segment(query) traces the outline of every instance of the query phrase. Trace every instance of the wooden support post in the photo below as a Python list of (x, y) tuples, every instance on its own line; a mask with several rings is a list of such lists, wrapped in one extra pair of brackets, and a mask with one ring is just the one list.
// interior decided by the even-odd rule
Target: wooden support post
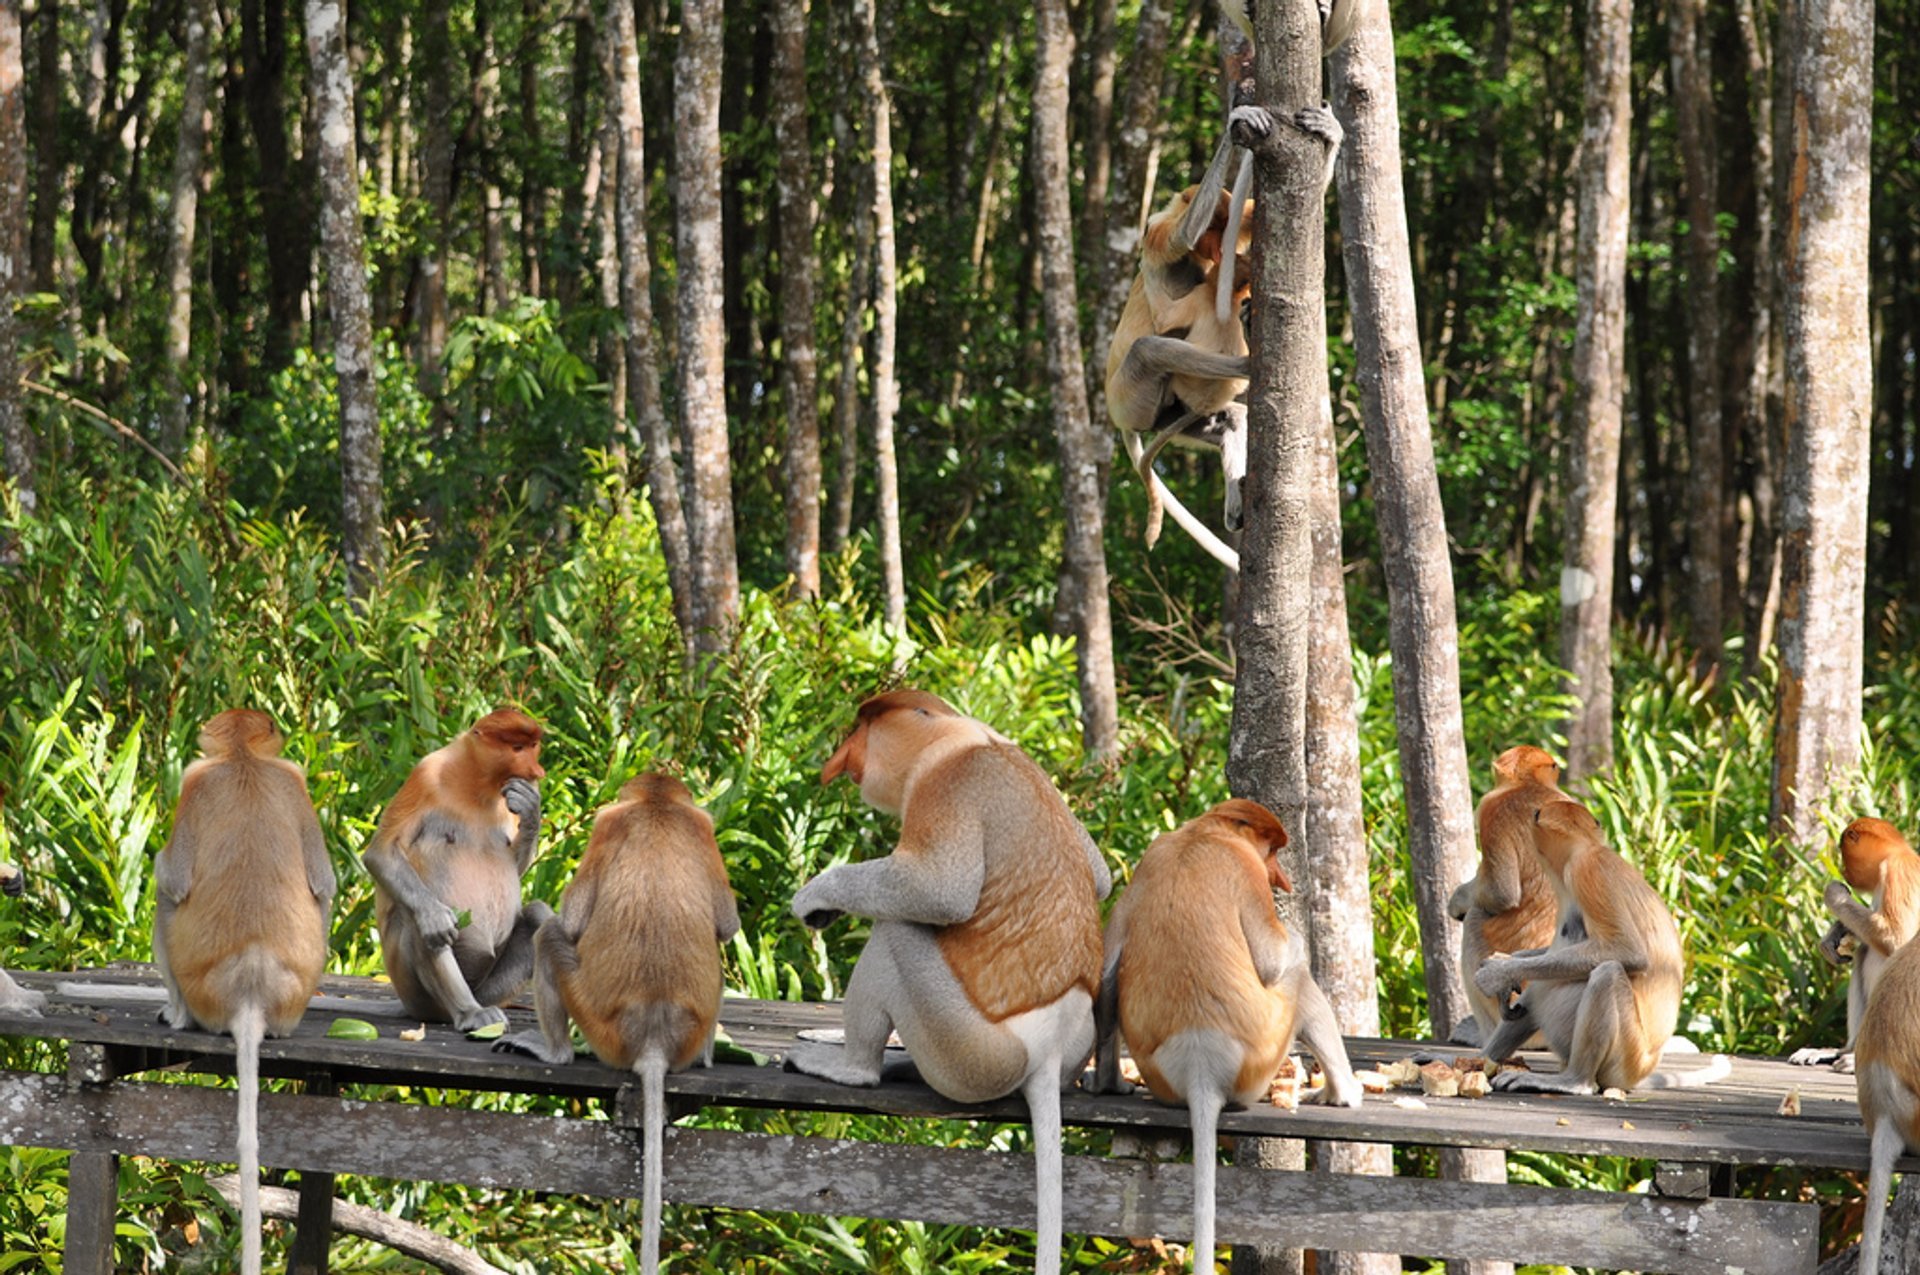
[(1659, 1161), (1656, 1165), (1652, 1183), (1652, 1192), (1662, 1198), (1702, 1200), (1713, 1197), (1713, 1165), (1701, 1163)]
[[(299, 1205), (295, 1232), (288, 1263), (289, 1275), (327, 1275), (331, 1235), (335, 1174), (302, 1170), (299, 1182)], [(332, 1098), (337, 1092), (337, 1086), (330, 1072), (317, 1071), (308, 1075), (303, 1086), (305, 1094)]]
[[(118, 1200), (118, 1155), (108, 1151), (77, 1151), (70, 1158), (66, 1233), (63, 1254), (64, 1270), (71, 1275), (111, 1275), (114, 1270), (114, 1239)], [(105, 1046), (75, 1042), (69, 1046), (68, 1085), (75, 1090), (106, 1086), (115, 1076)]]

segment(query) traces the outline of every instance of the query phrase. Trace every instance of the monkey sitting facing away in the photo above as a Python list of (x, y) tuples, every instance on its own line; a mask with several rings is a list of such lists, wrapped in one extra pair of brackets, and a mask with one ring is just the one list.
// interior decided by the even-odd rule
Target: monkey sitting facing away
[(1309, 1101), (1356, 1108), (1363, 1102), (1329, 1000), (1312, 980), (1305, 944), (1277, 918), (1271, 890), (1292, 888), (1277, 859), (1289, 840), (1277, 817), (1255, 801), (1236, 799), (1222, 804), (1151, 843), (1107, 923), (1103, 981), (1096, 1011), (1099, 1035), (1095, 1087), (1106, 1093), (1131, 1089), (1119, 1076), (1115, 1029), (1122, 1033), (1147, 1085), (1160, 1100), (1190, 1108), (1194, 1171), (1194, 1270), (1212, 1272), (1217, 1118), (1223, 1106), (1260, 1102), (1298, 1032), (1317, 1056), (1328, 1081)]
[(264, 1035), (288, 1035), (300, 1020), (318, 986), (327, 953), (327, 918), (336, 880), (301, 768), (278, 756), (283, 740), (265, 713), (231, 709), (209, 720), (199, 737), (203, 755), (185, 771), (171, 839), (154, 861), (156, 903), (153, 954), (169, 998), (161, 1019), (172, 1027), (231, 1033), (235, 1043), (238, 1108), (237, 1160), (242, 1202), (242, 1270), (258, 1275), (261, 1259), (257, 1102), (259, 1045)]
[[(19, 1013), (38, 1014), (45, 1002), (44, 994), (21, 986), (4, 971), (0, 969), (0, 1011)], [(14, 864), (0, 862), (0, 891), (9, 897), (19, 897), (25, 890), (25, 873)]]
[(540, 1030), (503, 1039), (494, 1048), (521, 1051), (556, 1065), (574, 1058), (568, 1020), (576, 1022), (597, 1057), (612, 1066), (632, 1070), (641, 1081), (644, 1125), (642, 1272), (652, 1275), (659, 1263), (665, 1075), (693, 1065), (710, 1066), (715, 1026), (723, 988), (719, 948), (740, 929), (735, 899), (709, 818), (678, 779), (652, 772), (626, 782), (616, 803), (599, 811), (586, 852), (562, 899), (560, 913), (541, 926), (536, 939), (535, 997)]
[[(1847, 1043), (1843, 1049), (1813, 1048), (1797, 1050), (1789, 1060), (1798, 1065), (1830, 1064), (1841, 1073), (1854, 1071), (1853, 1049), (1864, 1011), (1875, 985), (1894, 954), (1920, 932), (1920, 858), (1894, 826), (1878, 818), (1858, 818), (1845, 829), (1839, 843), (1843, 879), (1827, 883), (1824, 899), (1835, 918), (1818, 947), (1823, 957), (1834, 966), (1854, 965), (1848, 994)], [(1868, 893), (1872, 900), (1872, 910), (1860, 906), (1853, 891)], [(1850, 956), (1843, 948), (1850, 941), (1855, 950)]]
[(1638, 870), (1605, 845), (1596, 818), (1577, 801), (1560, 800), (1547, 803), (1534, 815), (1534, 844), (1561, 901), (1558, 932), (1547, 949), (1491, 957), (1473, 975), (1479, 990), (1500, 1005), (1513, 1005), (1484, 1051), (1492, 1059), (1506, 1059), (1537, 1029), (1564, 1065), (1558, 1074), (1508, 1069), (1494, 1078), (1494, 1088), (1518, 1092), (1590, 1094), (1602, 1089), (1691, 1087), (1722, 1078), (1731, 1070), (1724, 1054), (1691, 1073), (1661, 1073), (1654, 1070), (1675, 1027), (1684, 977), (1684, 962), (1679, 933), (1669, 910)]
[(501, 709), (485, 716), (453, 742), (420, 760), (389, 804), (362, 858), (376, 885), (376, 916), (385, 967), (400, 1001), (414, 1016), (469, 1031), (506, 1021), (500, 1006), (524, 984), (533, 969), (533, 934), (553, 913), (539, 900), (521, 907), (520, 882), (536, 853), (540, 820), (541, 726), (517, 710)]
[(1920, 1154), (1920, 945), (1910, 941), (1896, 951), (1881, 970), (1859, 1024), (1855, 1055), (1857, 1100), (1870, 1142), (1870, 1166), (1863, 1233), (1856, 1270), (1861, 1275), (1880, 1275), (1882, 1237), (1893, 1166), (1903, 1153)]
[(1052, 1275), (1059, 1270), (1061, 1221), (1060, 1091), (1078, 1076), (1094, 1045), (1093, 1003), (1101, 962), (1098, 905), (1112, 884), (1104, 860), (1044, 773), (1008, 739), (928, 693), (900, 689), (862, 703), (854, 729), (822, 769), (823, 783), (845, 774), (856, 782), (866, 803), (901, 819), (895, 852), (881, 859), (832, 867), (798, 891), (792, 913), (817, 929), (848, 913), (873, 919), (870, 937), (845, 989), (844, 1048), (803, 1042), (786, 1055), (786, 1067), (845, 1085), (879, 1084), (886, 1038), (895, 1029), (928, 1085), (956, 1102), (989, 1101), (1019, 1090), (1031, 1109), (1037, 1180), (1036, 1271)]

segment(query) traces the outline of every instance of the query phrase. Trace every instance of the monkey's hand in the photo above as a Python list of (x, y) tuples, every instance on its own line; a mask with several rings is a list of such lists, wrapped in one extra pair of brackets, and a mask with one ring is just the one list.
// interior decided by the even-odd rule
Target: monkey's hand
[(1511, 998), (1511, 994), (1519, 990), (1521, 982), (1515, 971), (1516, 961), (1496, 958), (1483, 962), (1473, 975), (1475, 985), (1482, 993), (1504, 1006)]
[(1318, 106), (1303, 108), (1295, 113), (1291, 121), (1295, 127), (1319, 140), (1330, 150), (1337, 150), (1344, 140), (1344, 131), (1327, 102)]
[(1228, 121), (1229, 135), (1234, 144), (1245, 149), (1255, 149), (1270, 137), (1275, 127), (1275, 121), (1270, 111), (1263, 107), (1255, 105), (1243, 105), (1234, 108), (1230, 113)]
[(1449, 916), (1456, 921), (1464, 921), (1470, 908), (1472, 896), (1471, 879), (1457, 888), (1450, 897), (1447, 909)]
[(1854, 954), (1844, 942), (1852, 936), (1843, 923), (1836, 921), (1830, 927), (1820, 942), (1818, 950), (1824, 959), (1830, 964), (1838, 968), (1844, 968), (1853, 962)]
[(537, 786), (524, 778), (515, 777), (508, 780), (502, 789), (502, 797), (509, 811), (515, 815), (524, 829), (530, 821), (537, 827), (541, 811), (541, 799)]
[(1844, 881), (1834, 880), (1828, 883), (1823, 893), (1823, 899), (1829, 910), (1838, 913), (1842, 912), (1849, 906), (1858, 907), (1858, 901), (1851, 888)]
[(457, 938), (461, 929), (458, 916), (454, 909), (437, 899), (433, 899), (415, 911), (415, 919), (422, 941), (430, 951), (437, 951), (450, 946)]
[(551, 1050), (542, 1032), (533, 1030), (520, 1032), (497, 1040), (492, 1047), (493, 1051), (528, 1055), (550, 1065), (560, 1065), (574, 1061), (574, 1051), (570, 1043), (559, 1051)]
[(832, 906), (829, 897), (832, 887), (828, 883), (831, 876), (829, 871), (807, 883), (796, 895), (791, 906), (792, 914), (812, 929), (822, 929), (832, 924), (846, 914), (844, 909)]

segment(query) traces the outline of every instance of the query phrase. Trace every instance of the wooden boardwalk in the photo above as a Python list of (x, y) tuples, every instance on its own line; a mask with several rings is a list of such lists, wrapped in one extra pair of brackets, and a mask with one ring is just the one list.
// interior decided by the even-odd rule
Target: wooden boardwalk
[[(398, 1038), (411, 1022), (382, 982), (331, 977), (294, 1036), (264, 1043), (261, 1074), (308, 1081), (305, 1093), (262, 1096), (263, 1162), (290, 1168), (608, 1195), (638, 1193), (632, 1078), (586, 1057), (561, 1067), (494, 1050), (447, 1027), (429, 1026), (419, 1042)], [(1221, 1242), (1282, 1240), (1302, 1246), (1538, 1260), (1655, 1270), (1812, 1271), (1818, 1210), (1804, 1204), (1650, 1196), (1222, 1170), (1220, 1184)], [(1705, 1088), (1639, 1093), (1626, 1100), (1493, 1094), (1479, 1099), (1368, 1095), (1360, 1110), (1261, 1106), (1222, 1114), (1221, 1133), (1650, 1158), (1676, 1165), (1769, 1165), (1861, 1170), (1867, 1161), (1850, 1077), (1773, 1060), (1736, 1059), (1732, 1077)], [(149, 966), (123, 966), (71, 975), (17, 974), (52, 998), (44, 1017), (0, 1015), (0, 1035), (72, 1040), (68, 1077), (5, 1072), (0, 1080), (0, 1142), (63, 1146), (103, 1158), (136, 1152), (186, 1160), (231, 1159), (232, 1097), (206, 1088), (121, 1082), (119, 1078), (164, 1068), (215, 1074), (231, 1070), (231, 1039), (158, 1024), (155, 1003), (112, 999), (109, 986), (158, 988)], [(1032, 1225), (1031, 1174), (993, 1152), (674, 1128), (667, 1143), (667, 1198), (678, 1202), (998, 1225)], [(1025, 1103), (954, 1104), (913, 1080), (857, 1091), (767, 1066), (725, 1063), (668, 1078), (676, 1112), (707, 1106), (1025, 1123)], [(1091, 1233), (1184, 1236), (1189, 1202), (1186, 1165), (1071, 1157), (1068, 1169), (1067, 1229)], [(555, 1094), (600, 1100), (611, 1121), (537, 1117), (331, 1097), (351, 1085)], [(778, 1059), (803, 1030), (838, 1027), (837, 1005), (727, 1000), (720, 1019), (736, 1045)], [(1067, 1093), (1062, 1101), (1065, 1124), (1184, 1140), (1187, 1113), (1144, 1097)], [(1349, 1040), (1356, 1068), (1386, 1063), (1422, 1047), (1408, 1042)], [(333, 1039), (326, 1030), (342, 1014), (377, 1024), (377, 1040)], [(511, 1008), (509, 1031), (532, 1027), (531, 1011)], [(1779, 1114), (1783, 1098), (1796, 1089), (1800, 1115)], [(1676, 1057), (1676, 1071), (1706, 1061)]]

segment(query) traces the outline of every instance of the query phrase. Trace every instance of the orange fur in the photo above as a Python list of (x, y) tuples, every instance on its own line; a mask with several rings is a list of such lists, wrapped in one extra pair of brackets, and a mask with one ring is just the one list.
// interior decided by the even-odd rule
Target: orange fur
[[(1909, 943), (1901, 948), (1881, 973), (1863, 1019), (1855, 1056), (1862, 1121), (1870, 1131), (1882, 1115), (1876, 1105), (1877, 1096), (1865, 1081), (1873, 1068), (1885, 1068), (1909, 1094), (1920, 1096), (1920, 945)], [(1912, 1118), (1901, 1131), (1909, 1148), (1920, 1154), (1920, 1101), (1916, 1101)]]
[[(635, 778), (622, 787), (618, 802), (598, 812), (591, 839), (567, 894), (591, 889), (594, 901), (590, 918), (577, 940), (579, 967), (555, 971), (563, 1003), (598, 1058), (617, 1068), (631, 1068), (646, 1045), (661, 1046), (669, 1071), (685, 1067), (701, 1054), (712, 1034), (722, 993), (721, 961), (715, 939), (715, 897), (732, 891), (709, 816), (694, 805), (684, 784), (657, 772)], [(664, 1003), (683, 1011), (669, 1017), (676, 1036), (670, 1041), (649, 1040), (635, 1025)]]
[[(1508, 749), (1493, 763), (1497, 784), (1479, 803), (1476, 814), (1482, 862), (1475, 880), (1475, 900), (1483, 909), (1482, 935), (1486, 950), (1510, 952), (1544, 947), (1553, 939), (1558, 905), (1532, 843), (1534, 814), (1546, 803), (1562, 796), (1557, 786), (1559, 768), (1550, 756), (1538, 748), (1523, 745)], [(1496, 874), (1512, 874), (1520, 882), (1519, 903), (1497, 911), (1486, 906), (1484, 885)]]
[(1256, 803), (1237, 800), (1224, 803), (1175, 831), (1157, 836), (1142, 858), (1113, 918), (1127, 934), (1117, 969), (1120, 1028), (1149, 1088), (1165, 1102), (1185, 1101), (1159, 1072), (1153, 1057), (1171, 1036), (1194, 1029), (1213, 1028), (1240, 1042), (1246, 1051), (1233, 1091), (1245, 1094), (1270, 1080), (1294, 1034), (1295, 1007), (1285, 995), (1262, 983), (1241, 928), (1250, 915), (1283, 947), (1288, 941), (1287, 930), (1274, 912), (1270, 890), (1274, 853), (1287, 842), (1277, 818)]
[(1873, 897), (1880, 926), (1876, 926), (1872, 943), (1882, 956), (1889, 956), (1920, 932), (1920, 858), (1893, 824), (1876, 818), (1860, 818), (1853, 821), (1842, 834), (1840, 845), (1843, 875), (1850, 887)]

